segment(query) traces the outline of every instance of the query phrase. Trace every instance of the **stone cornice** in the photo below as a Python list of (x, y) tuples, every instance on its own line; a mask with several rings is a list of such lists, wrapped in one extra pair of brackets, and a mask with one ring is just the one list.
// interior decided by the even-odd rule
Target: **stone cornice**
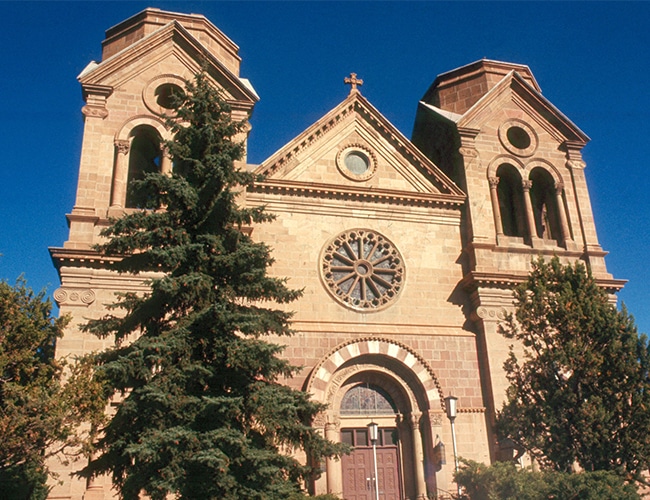
[[(460, 281), (460, 285), (470, 293), (480, 288), (511, 289), (525, 281), (528, 276), (527, 272), (502, 273), (496, 272), (483, 272), (471, 271)], [(602, 288), (609, 292), (614, 293), (620, 291), (628, 281), (624, 280), (609, 278), (596, 278), (596, 283)]]
[(528, 275), (528, 272), (515, 273), (481, 272), (471, 271), (460, 281), (460, 285), (469, 292), (476, 290), (478, 288), (487, 288), (510, 289), (525, 281)]
[(343, 199), (368, 202), (430, 207), (443, 205), (455, 208), (461, 206), (465, 201), (465, 195), (458, 195), (427, 193), (417, 193), (405, 191), (379, 189), (356, 186), (346, 186), (317, 183), (306, 183), (295, 181), (267, 179), (254, 185), (249, 191), (260, 193), (316, 198)]
[(121, 260), (121, 257), (111, 256), (102, 256), (97, 251), (90, 249), (71, 249), (56, 247), (50, 247), (49, 250), (52, 261), (58, 271), (64, 266), (91, 268), (104, 268)]

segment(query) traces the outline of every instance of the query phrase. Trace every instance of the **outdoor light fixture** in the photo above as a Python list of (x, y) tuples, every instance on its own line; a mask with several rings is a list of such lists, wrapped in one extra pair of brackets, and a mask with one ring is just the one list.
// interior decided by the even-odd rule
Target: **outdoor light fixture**
[(376, 446), (378, 438), (378, 424), (371, 421), (371, 423), (367, 425), (370, 440), (372, 444), (373, 450), (373, 462), (374, 476), (373, 481), (375, 494), (374, 495), (375, 500), (379, 500), (378, 480), (377, 463), (377, 459)]
[(434, 463), (439, 466), (446, 465), (446, 452), (444, 444), (438, 435), (436, 435), (436, 443), (434, 447)]
[(458, 398), (452, 395), (445, 397), (446, 410), (447, 416), (452, 423), (457, 415), (457, 404)]
[(369, 438), (372, 443), (375, 444), (378, 439), (378, 425), (377, 423), (371, 422), (372, 423), (368, 424)]
[[(454, 460), (455, 464), (455, 470), (457, 474), (459, 470), (459, 465), (457, 451), (457, 446), (455, 428), (455, 419), (457, 415), (457, 404), (458, 398), (452, 395), (448, 395), (444, 400), (445, 402), (446, 412), (447, 416), (450, 421), (451, 425), (452, 437)], [(459, 498), (461, 495), (461, 489), (459, 484), (458, 486), (458, 490)]]

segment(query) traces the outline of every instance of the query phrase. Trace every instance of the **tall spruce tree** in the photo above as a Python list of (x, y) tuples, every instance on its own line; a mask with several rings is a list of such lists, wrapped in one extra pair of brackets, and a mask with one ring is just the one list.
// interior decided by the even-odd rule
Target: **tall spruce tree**
[(172, 175), (148, 174), (131, 188), (140, 209), (114, 221), (102, 234), (109, 240), (98, 248), (104, 254), (123, 257), (114, 268), (123, 273), (163, 272), (150, 282), (150, 292), (142, 295), (122, 293), (114, 307), (125, 312), (89, 322), (86, 329), (100, 336), (115, 336), (117, 346), (96, 356), (98, 377), (105, 383), (109, 394), (119, 393), (124, 396), (109, 424), (103, 429), (93, 459), (82, 475), (110, 474), (123, 499), (137, 499), (142, 491), (155, 500), (166, 498), (169, 493), (183, 499), (286, 499), (300, 496), (300, 486), (315, 470), (292, 457), (293, 450), (304, 450), (312, 463), (339, 450), (310, 427), (313, 417), (324, 408), (305, 393), (285, 386), (281, 379), (292, 376), (297, 369), (279, 357), (282, 347), (264, 340), (264, 335), (291, 335), (290, 314), (276, 305), (294, 301), (301, 293), (287, 288), (285, 280), (268, 276), (267, 271), (272, 262), (269, 246), (253, 241), (243, 227), (272, 220), (261, 208), (240, 208), (236, 196), (256, 180), (253, 175), (234, 166), (243, 154), (243, 145), (235, 141), (244, 124), (231, 121), (229, 104), (203, 73), (187, 84), (185, 93), (177, 97), (176, 116), (169, 122), (176, 139), (167, 144), (174, 166)]
[(647, 338), (639, 335), (632, 319), (625, 310), (619, 311), (609, 302), (606, 293), (581, 263), (563, 266), (557, 258), (545, 263), (541, 258), (534, 262), (529, 278), (515, 290), (515, 312), (500, 329), (506, 337), (518, 340), (524, 349), (523, 360), (519, 360), (512, 349), (505, 366), (507, 377), (511, 385), (507, 392), (507, 401), (498, 416), (498, 429), (502, 437), (509, 438), (543, 463), (561, 471), (570, 471), (577, 464), (586, 471), (609, 470), (614, 471), (629, 479), (641, 480), (650, 464), (650, 353)]

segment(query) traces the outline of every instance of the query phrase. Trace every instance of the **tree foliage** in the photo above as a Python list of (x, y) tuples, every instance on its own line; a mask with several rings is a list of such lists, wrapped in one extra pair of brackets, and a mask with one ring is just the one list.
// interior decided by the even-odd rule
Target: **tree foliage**
[(606, 293), (581, 263), (563, 266), (556, 257), (547, 263), (541, 259), (534, 262), (528, 280), (515, 289), (515, 312), (500, 328), (507, 338), (516, 339), (523, 348), (523, 358), (519, 360), (512, 348), (505, 367), (510, 386), (507, 392), (507, 401), (498, 417), (498, 431), (502, 437), (511, 439), (540, 462), (561, 471), (569, 471), (576, 465), (587, 471), (610, 470), (631, 478), (640, 479), (643, 472), (648, 470), (650, 455), (650, 353), (647, 338), (638, 334), (632, 318), (624, 310), (618, 311), (609, 301)]
[(97, 386), (91, 382), (89, 366), (82, 364), (74, 366), (64, 379), (65, 360), (56, 360), (54, 356), (55, 344), (69, 321), (67, 317), (56, 319), (51, 318), (52, 305), (43, 292), (35, 294), (21, 278), (14, 286), (0, 281), (0, 489), (6, 498), (21, 499), (46, 498), (48, 489), (46, 485), (48, 471), (45, 460), (56, 455), (63, 460), (71, 454), (78, 453), (85, 436), (78, 432), (81, 421), (98, 419), (103, 412), (103, 404), (97, 402)]
[(108, 242), (98, 248), (102, 253), (124, 257), (115, 265), (116, 271), (136, 274), (148, 272), (164, 273), (150, 282), (150, 292), (142, 295), (123, 293), (112, 307), (124, 311), (90, 322), (86, 329), (100, 336), (115, 336), (116, 347), (96, 356), (98, 376), (105, 382), (108, 392), (125, 396), (97, 444), (96, 457), (81, 474), (109, 473), (122, 498), (137, 499), (142, 491), (155, 500), (167, 498), (168, 493), (189, 499), (281, 499), (299, 495), (301, 481), (315, 473), (315, 469), (292, 458), (291, 451), (303, 449), (314, 462), (339, 450), (310, 427), (314, 416), (323, 409), (306, 394), (281, 383), (298, 369), (279, 357), (282, 347), (264, 340), (265, 335), (291, 336), (290, 314), (280, 307), (301, 295), (287, 287), (286, 280), (271, 277), (266, 273), (272, 262), (269, 246), (254, 242), (243, 227), (272, 220), (261, 208), (243, 208), (237, 205), (237, 194), (257, 180), (252, 174), (234, 166), (243, 153), (243, 145), (235, 140), (244, 124), (231, 121), (229, 105), (218, 91), (212, 88), (205, 74), (199, 74), (177, 101), (176, 117), (169, 122), (176, 139), (167, 144), (174, 166), (172, 175), (150, 173), (132, 186), (134, 198), (142, 209), (123, 216), (103, 232)]
[(633, 500), (641, 498), (633, 485), (624, 482), (622, 478), (613, 472), (607, 471), (572, 473), (553, 471), (544, 471), (538, 472), (518, 467), (512, 462), (497, 462), (490, 466), (471, 461), (464, 461), (463, 465), (455, 477), (464, 492), (463, 498), (467, 500), (589, 500)]

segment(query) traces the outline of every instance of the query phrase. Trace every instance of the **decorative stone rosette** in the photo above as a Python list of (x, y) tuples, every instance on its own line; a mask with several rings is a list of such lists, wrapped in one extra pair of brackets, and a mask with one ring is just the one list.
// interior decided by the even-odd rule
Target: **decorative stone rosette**
[(61, 287), (54, 291), (53, 296), (58, 305), (83, 305), (87, 306), (93, 303), (96, 299), (95, 292), (90, 289), (69, 289)]
[(394, 244), (376, 231), (365, 229), (354, 229), (342, 233), (331, 241), (324, 249), (321, 260), (321, 275), (326, 288), (335, 299), (345, 306), (360, 311), (374, 311), (390, 305), (398, 295), (404, 283), (405, 271), (403, 259)]

